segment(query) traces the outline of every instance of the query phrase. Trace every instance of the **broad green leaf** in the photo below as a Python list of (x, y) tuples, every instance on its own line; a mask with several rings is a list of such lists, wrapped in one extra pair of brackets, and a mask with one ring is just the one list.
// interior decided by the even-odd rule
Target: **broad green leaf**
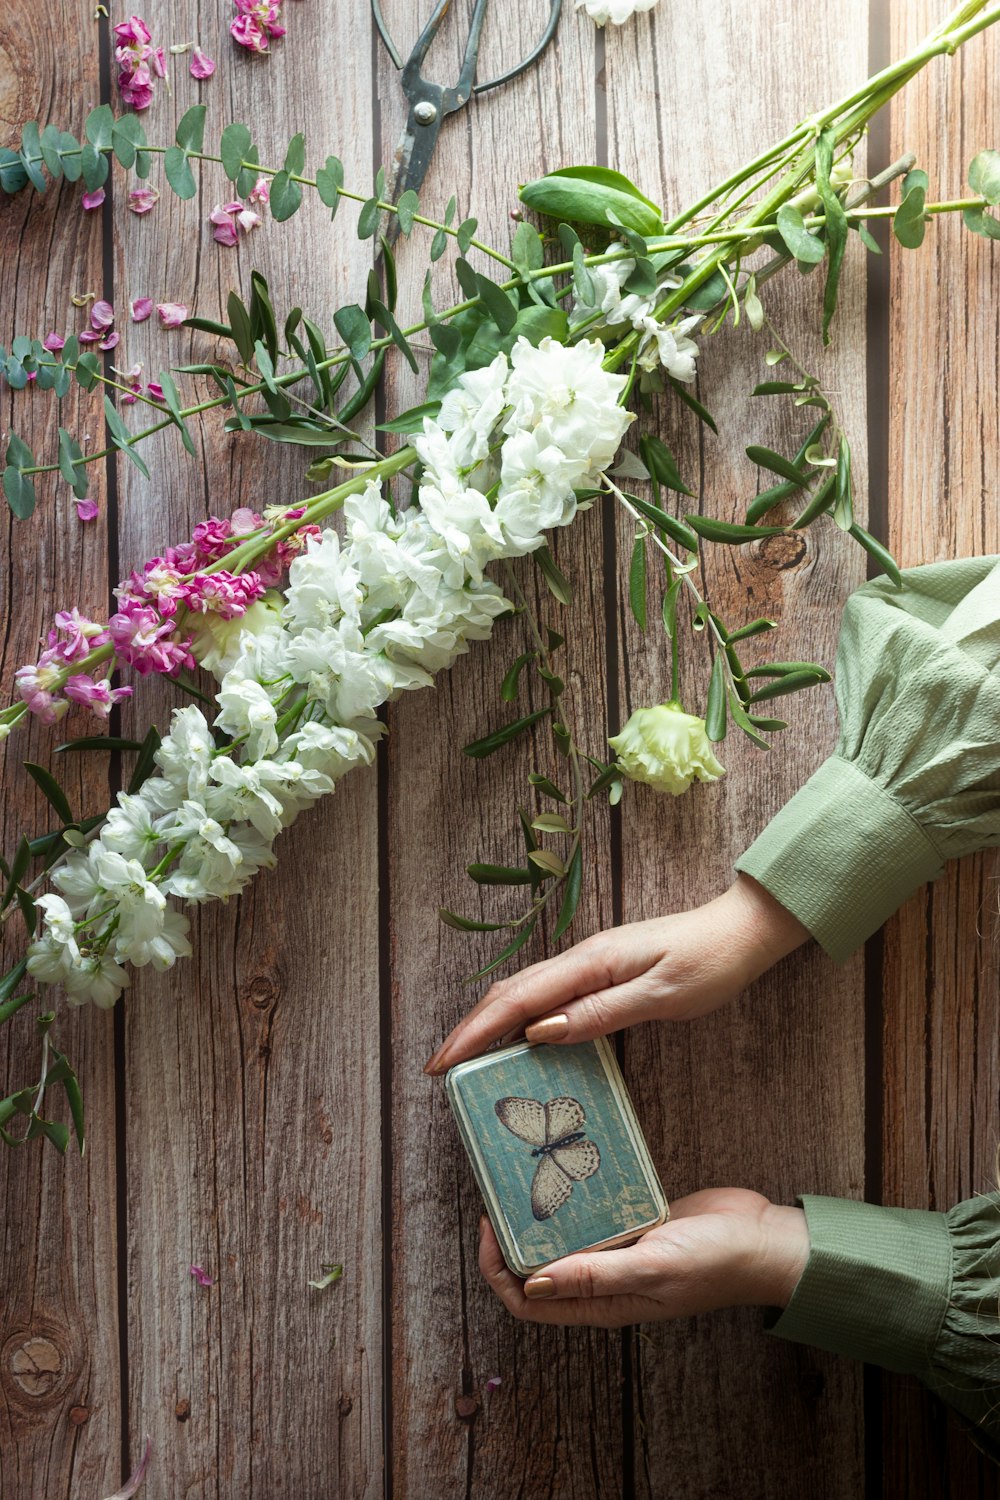
[(786, 203), (777, 211), (776, 220), (778, 231), (788, 250), (796, 260), (810, 265), (819, 263), (825, 256), (826, 245), (806, 228), (802, 214), (794, 205)]
[(511, 257), (518, 272), (526, 281), (530, 279), (531, 272), (540, 269), (544, 263), (544, 250), (542, 240), (534, 226), (523, 220), (517, 227), (512, 240)]
[(66, 429), (58, 427), (58, 459), (61, 476), (72, 489), (77, 498), (85, 498), (89, 487), (89, 478), (82, 450), (78, 442)]
[[(18, 153), (10, 148), (0, 148), (0, 189), (9, 194), (14, 194), (27, 185), (28, 177)], [(79, 167), (75, 177), (68, 180), (76, 180), (79, 175)]]
[(283, 170), (288, 174), (294, 176), (302, 175), (305, 168), (305, 139), (303, 133), (297, 133), (291, 139), (288, 146), (283, 164)]
[(23, 441), (14, 434), (10, 432), (6, 454), (6, 466), (3, 472), (3, 489), (10, 508), (18, 519), (27, 519), (34, 511), (36, 500), (32, 478), (22, 470), (35, 464), (31, 451)]
[(919, 184), (907, 190), (893, 217), (893, 232), (898, 242), (906, 248), (911, 249), (919, 248), (924, 239), (927, 226), (924, 211), (926, 199), (926, 189)]
[(226, 126), (221, 135), (220, 154), (224, 171), (229, 181), (236, 182), (252, 140), (251, 132), (245, 124), (235, 122)]
[(370, 350), (372, 341), (372, 332), (370, 322), (361, 308), (355, 304), (350, 304), (336, 310), (334, 314), (334, 324), (345, 345), (350, 349), (353, 358), (358, 361), (362, 360)]
[(501, 728), (486, 736), (463, 747), (463, 753), (474, 758), (483, 758), (495, 752), (526, 731), (543, 718), (552, 713), (551, 706), (535, 711)]
[(970, 231), (990, 240), (1000, 240), (1000, 222), (983, 209), (964, 209), (963, 214), (963, 222)]
[(356, 232), (359, 239), (364, 240), (371, 238), (377, 229), (381, 212), (377, 197), (372, 197), (364, 203), (359, 213)]
[(396, 205), (396, 210), (401, 233), (407, 237), (411, 234), (414, 224), (414, 217), (419, 211), (419, 195), (412, 189), (408, 189), (400, 197)]
[(185, 201), (194, 197), (197, 191), (197, 186), (186, 154), (179, 146), (170, 146), (164, 154), (164, 170), (167, 181), (176, 196)]
[(425, 417), (436, 417), (441, 407), (440, 399), (423, 403), (410, 409), (391, 421), (376, 425), (376, 431), (404, 434), (423, 433), (423, 424)]
[(461, 255), (465, 256), (468, 252), (476, 233), (478, 225), (478, 220), (474, 218), (468, 218), (459, 225), (456, 231), (456, 241)]
[(559, 879), (566, 874), (566, 867), (561, 859), (553, 851), (544, 849), (536, 849), (529, 854), (529, 861), (546, 874)]
[(340, 159), (329, 155), (325, 164), (316, 174), (317, 191), (322, 202), (332, 210), (331, 218), (335, 217), (340, 201), (340, 193), (344, 180), (344, 169)]
[(990, 149), (979, 152), (970, 165), (968, 179), (973, 191), (992, 205), (1000, 204), (1000, 151)]
[(81, 153), (81, 165), (84, 184), (88, 191), (92, 192), (101, 187), (107, 179), (109, 172), (109, 165), (107, 157), (96, 149), (91, 143), (86, 143), (83, 147)]
[(562, 168), (523, 186), (518, 195), (526, 205), (539, 212), (563, 221), (611, 226), (619, 224), (644, 236), (655, 235), (663, 230), (662, 211), (621, 174), (602, 167)]
[(638, 534), (634, 540), (629, 573), (629, 596), (631, 611), (641, 630), (646, 630), (647, 559), (646, 554), (646, 534)]
[(195, 104), (186, 111), (178, 123), (175, 139), (178, 146), (187, 152), (201, 152), (203, 148), (204, 133), (207, 108), (206, 104)]
[(105, 103), (94, 108), (89, 114), (85, 123), (85, 134), (88, 141), (98, 150), (108, 149), (112, 144), (112, 134), (115, 121), (111, 106)]
[(273, 219), (278, 222), (284, 222), (291, 218), (302, 204), (302, 189), (300, 184), (292, 179), (285, 170), (277, 172), (270, 185), (269, 206)]

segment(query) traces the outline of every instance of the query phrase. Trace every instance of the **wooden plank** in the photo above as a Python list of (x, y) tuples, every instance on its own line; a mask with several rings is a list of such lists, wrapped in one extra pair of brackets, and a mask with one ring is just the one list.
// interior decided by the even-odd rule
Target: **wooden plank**
[[(204, 909), (192, 924), (196, 957), (163, 976), (138, 975), (126, 1005), (130, 1409), (133, 1440), (149, 1429), (157, 1442), (157, 1484), (171, 1493), (206, 1496), (340, 1493), (367, 1497), (381, 1492), (381, 1268), (377, 949), (376, 790), (374, 773), (356, 773), (336, 798), (303, 817), (278, 843), (279, 867), (224, 909)], [(197, 39), (220, 64), (216, 77), (198, 87), (177, 57), (171, 98), (160, 89), (146, 122), (151, 138), (166, 139), (176, 117), (199, 97), (208, 105), (207, 142), (232, 118), (249, 123), (265, 161), (279, 166), (292, 130), (305, 128), (312, 168), (335, 150), (355, 183), (370, 176), (371, 105), (366, 25), (344, 38), (301, 7), (288, 7), (288, 37), (263, 58), (232, 46), (221, 9), (209, 19), (189, 0), (148, 16), (165, 41)], [(312, 192), (292, 224), (265, 223), (239, 250), (215, 245), (207, 217), (212, 205), (233, 195), (219, 168), (204, 168), (200, 197), (184, 205), (167, 193), (148, 219), (119, 221), (116, 296), (185, 302), (218, 317), (230, 287), (248, 294), (251, 267), (270, 279), (279, 322), (296, 302), (332, 335), (332, 308), (359, 295), (370, 258), (346, 214), (335, 224)], [(121, 555), (123, 569), (185, 536), (202, 516), (307, 495), (307, 451), (221, 435), (222, 415), (214, 412), (197, 427), (200, 473), (171, 431), (148, 447), (153, 483), (122, 473)], [(129, 358), (143, 360), (147, 374), (215, 352), (206, 336), (161, 332), (154, 319), (129, 333)], [(143, 684), (137, 712), (164, 723), (177, 693)], [(308, 1288), (323, 1262), (344, 1263), (344, 1281), (321, 1293)], [(216, 1279), (211, 1289), (200, 1288), (188, 1272), (193, 1261)]]
[[(628, 1033), (626, 1055), (631, 1087), (670, 1196), (722, 1183), (755, 1188), (782, 1202), (805, 1190), (861, 1197), (863, 1182), (863, 1026), (860, 958), (838, 970), (814, 948), (781, 966), (738, 1005), (695, 1023)], [(867, 5), (861, 0), (809, 16), (810, 46), (801, 50), (802, 16), (778, 1), (711, 7), (679, 0), (607, 37), (608, 159), (671, 210), (680, 208), (814, 108), (867, 76)], [(684, 1495), (855, 1497), (863, 1483), (860, 1371), (847, 1363), (764, 1339), (758, 1310), (741, 1310), (645, 1329), (633, 1342), (637, 1491), (659, 1495), (665, 1473)], [(768, 757), (733, 732), (723, 746), (726, 781), (672, 801), (632, 787), (623, 801), (623, 902), (626, 921), (686, 909), (722, 891), (731, 879), (732, 861), (830, 750), (836, 733), (833, 694), (825, 689), (790, 703), (791, 729)], [(782, 621), (774, 655), (832, 662), (841, 604), (864, 576), (863, 559), (827, 524), (796, 540), (708, 550), (705, 566), (714, 606), (731, 625), (764, 613)], [(757, 478), (741, 450), (749, 437), (786, 451), (796, 448), (807, 425), (776, 402), (748, 401), (748, 392), (765, 374), (766, 331), (756, 337), (741, 328), (710, 340), (700, 361), (700, 392), (719, 421), (721, 437), (698, 433), (695, 419), (677, 404), (657, 404), (662, 429), (707, 514), (740, 520)], [(790, 275), (766, 290), (764, 305), (784, 337), (833, 392), (854, 450), (858, 493), (865, 492), (864, 265), (859, 255), (848, 263), (832, 352), (823, 357), (818, 347), (819, 285)], [(622, 714), (669, 697), (669, 650), (654, 627), (645, 639), (620, 607)], [(687, 706), (704, 713), (708, 658), (696, 640), (686, 640), (682, 695)], [(619, 593), (623, 599), (633, 532), (619, 527)], [(725, 130), (712, 132), (707, 120), (725, 120)]]
[[(888, 1203), (939, 1210), (996, 1186), (1000, 1037), (1000, 993), (995, 952), (996, 859), (990, 856), (964, 860), (908, 903), (886, 929), (884, 971), (884, 1198)], [(892, 550), (903, 565), (1000, 551), (994, 477), (1000, 444), (996, 389), (1000, 259), (951, 216), (936, 222), (919, 254), (894, 253), (890, 301), (889, 512)], [(972, 156), (996, 138), (991, 83), (1000, 60), (1000, 37), (991, 32), (969, 44), (954, 61), (934, 64), (892, 107), (892, 154), (911, 148), (930, 176), (935, 199), (961, 196)], [(972, 1446), (965, 1431), (915, 1382), (892, 1380), (884, 1384), (884, 1496), (920, 1500), (945, 1493), (984, 1497), (1000, 1496), (1000, 1474)], [(918, 0), (890, 6), (891, 51), (909, 47), (940, 18), (940, 4)]]
[[(0, 1414), (1, 1490), (10, 1495), (108, 1494), (121, 1480), (115, 1200), (114, 1048), (111, 1017), (89, 1008), (75, 1012), (61, 1005), (52, 1037), (75, 1065), (84, 1091), (88, 1139), (83, 1160), (72, 1145), (64, 1161), (43, 1141), (13, 1151), (0, 1146), (0, 1195), (5, 1206), (0, 1241)], [(16, 521), (4, 505), (3, 681), (9, 693), (17, 666), (34, 659), (55, 610), (75, 605), (101, 617), (107, 600), (106, 498), (100, 464), (93, 489), (103, 518), (90, 526), (80, 524), (65, 484), (49, 475), (37, 481), (38, 506), (30, 521)], [(101, 291), (102, 214), (80, 211), (80, 188), (63, 184), (40, 197), (32, 189), (0, 203), (0, 342), (9, 347), (14, 334), (66, 333), (86, 326), (86, 314), (70, 305), (71, 290)], [(37, 118), (81, 134), (86, 113), (100, 99), (95, 28), (82, 28), (76, 8), (59, 4), (25, 11), (0, 36), (0, 137), (4, 145), (19, 142), (22, 122)], [(97, 728), (81, 711), (53, 730), (37, 724), (18, 730), (6, 744), (2, 846), (9, 858), (22, 833), (37, 834), (51, 826), (50, 812), (19, 764), (25, 758), (49, 765), (56, 742)], [(58, 422), (99, 442), (99, 401), (74, 390), (61, 404), (30, 386), (20, 394), (3, 385), (1, 424), (26, 440), (42, 462), (55, 459)], [(18, 1015), (0, 1039), (0, 1097), (37, 1079), (41, 1056), (31, 1016), (51, 1007), (57, 995), (46, 989), (39, 1000)], [(107, 761), (100, 755), (65, 758), (55, 767), (75, 807), (92, 814), (107, 803)], [(23, 954), (26, 935), (16, 913), (8, 923), (4, 968)], [(53, 1109), (65, 1115), (63, 1101), (52, 1098)]]
[[(483, 765), (461, 756), (461, 746), (513, 714), (498, 698), (500, 677), (527, 640), (523, 622), (500, 624), (492, 643), (477, 646), (441, 680), (436, 692), (407, 696), (390, 713), (388, 902), (392, 913), (393, 1386), (393, 1494), (417, 1500), (432, 1494), (584, 1496), (613, 1495), (621, 1486), (620, 1336), (614, 1334), (551, 1330), (515, 1324), (482, 1282), (477, 1265), (477, 1223), (482, 1207), (440, 1085), (421, 1076), (420, 1065), (486, 986), (463, 984), (463, 977), (502, 945), (475, 943), (436, 924), (436, 905), (477, 912), (480, 903), (462, 868), (475, 857), (511, 863), (524, 857), (514, 808), (528, 804), (526, 774), (533, 765), (559, 776), (564, 772), (546, 736), (521, 743)], [(589, 21), (566, 15), (557, 45), (530, 74), (483, 99), (444, 127), (423, 198), (440, 214), (451, 192), (458, 194), (459, 216), (474, 214), (487, 242), (506, 249), (517, 183), (570, 159), (594, 159), (593, 31)], [(601, 515), (592, 512), (558, 541), (558, 561), (576, 582), (577, 598), (570, 615), (568, 668), (573, 714), (585, 728), (589, 747), (600, 753), (607, 713)], [(523, 55), (541, 28), (534, 7), (518, 7), (490, 16), (479, 75), (488, 78)], [(597, 816), (586, 891), (574, 932), (579, 938), (612, 920), (605, 820)], [(384, 160), (393, 152), (405, 114), (395, 75), (384, 57), (380, 64)], [(456, 68), (469, 8), (462, 7), (428, 62), (428, 76), (447, 81)], [(400, 256), (404, 305), (417, 305), (426, 241)], [(412, 7), (397, 0), (383, 7), (404, 57), (418, 29)], [(539, 592), (531, 563), (515, 569), (535, 608), (563, 631), (559, 611)], [(401, 369), (390, 385), (395, 408), (411, 404), (421, 386)], [(490, 891), (482, 901), (483, 912), (522, 909)], [(485, 1388), (491, 1375), (503, 1382), (492, 1395)]]

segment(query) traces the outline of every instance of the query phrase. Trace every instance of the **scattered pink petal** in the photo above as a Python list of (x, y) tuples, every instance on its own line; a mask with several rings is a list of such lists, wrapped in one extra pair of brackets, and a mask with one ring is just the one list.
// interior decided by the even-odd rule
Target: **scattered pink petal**
[(82, 344), (88, 344), (97, 342), (101, 335), (97, 331), (86, 329), (79, 333), (78, 340)]
[[(111, 1496), (106, 1497), (106, 1500), (132, 1500), (142, 1484), (151, 1459), (153, 1448), (151, 1437), (147, 1435), (143, 1455), (137, 1467), (129, 1477), (123, 1486)], [(133, 21), (139, 18), (132, 17)]]
[(142, 322), (149, 318), (153, 310), (153, 302), (151, 298), (136, 298), (131, 302), (130, 309), (132, 320), (135, 322)]
[(49, 333), (43, 341), (43, 347), (50, 352), (59, 352), (65, 345), (66, 340), (62, 337), (53, 331)]
[(185, 305), (172, 303), (156, 304), (156, 311), (162, 327), (166, 329), (179, 327), (187, 317), (189, 310)]
[(159, 47), (152, 50), (150, 57), (153, 71), (158, 78), (165, 80), (168, 78), (166, 66), (165, 53), (163, 47)]
[(146, 22), (137, 15), (132, 15), (127, 22), (118, 23), (114, 29), (115, 41), (118, 46), (129, 47), (138, 47), (147, 46), (151, 41), (151, 33)]
[(283, 36), (286, 29), (277, 22), (281, 9), (281, 0), (232, 0), (237, 14), (230, 26), (230, 34), (239, 45), (256, 52), (266, 52), (269, 47), (269, 41)]
[(75, 503), (78, 517), (81, 522), (87, 522), (95, 520), (99, 513), (97, 502), (92, 499), (75, 500)]
[(491, 1376), (485, 1383), (485, 1391), (489, 1394), (491, 1394), (500, 1388), (502, 1382), (500, 1376)]
[(249, 202), (264, 205), (268, 204), (269, 200), (269, 181), (264, 175), (259, 176), (255, 185), (249, 195)]
[(244, 234), (259, 226), (262, 221), (260, 215), (244, 205), (240, 200), (233, 200), (225, 204), (216, 204), (209, 216), (210, 222), (217, 227), (213, 230), (213, 238), (221, 244), (231, 247), (238, 243), (240, 232)]
[(110, 333), (100, 341), (99, 346), (102, 351), (109, 351), (115, 348), (118, 344), (120, 340), (120, 334), (117, 330)]
[(158, 201), (160, 196), (159, 191), (155, 188), (148, 185), (138, 189), (131, 190), (128, 195), (128, 206), (133, 213), (140, 215), (148, 213)]
[(105, 200), (105, 189), (101, 187), (92, 192), (85, 192), (82, 197), (81, 202), (82, 206), (85, 211), (93, 210), (101, 206)]
[(197, 43), (194, 47), (192, 59), (190, 65), (190, 72), (193, 77), (199, 80), (211, 77), (216, 70), (216, 63), (201, 50)]
[(104, 300), (96, 300), (90, 311), (90, 319), (92, 328), (99, 331), (109, 328), (113, 323), (115, 315), (112, 305)]
[(148, 393), (156, 400), (163, 401), (164, 397), (163, 389), (159, 382), (149, 382), (146, 388)]
[(190, 1273), (197, 1281), (200, 1287), (211, 1287), (214, 1283), (214, 1279), (208, 1275), (200, 1265), (192, 1264), (189, 1269)]

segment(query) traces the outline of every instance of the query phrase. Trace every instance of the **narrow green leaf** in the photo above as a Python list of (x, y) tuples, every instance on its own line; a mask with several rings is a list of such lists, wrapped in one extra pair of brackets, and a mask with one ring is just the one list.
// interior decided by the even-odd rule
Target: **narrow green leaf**
[(848, 221), (842, 204), (830, 182), (836, 142), (835, 134), (830, 130), (824, 130), (819, 136), (816, 149), (816, 182), (825, 213), (825, 233), (830, 255), (824, 294), (822, 334), (824, 344), (828, 344), (830, 339), (829, 329), (837, 304), (840, 275), (848, 237)]
[(500, 695), (504, 702), (513, 702), (517, 696), (520, 676), (524, 666), (533, 660), (536, 653), (528, 652), (517, 657), (505, 675), (501, 684)]
[(805, 661), (770, 662), (750, 669), (746, 672), (747, 678), (760, 677), (773, 677), (789, 675), (794, 673), (807, 672), (813, 673), (819, 681), (826, 682), (831, 680), (829, 672), (819, 664)]
[(81, 737), (55, 746), (55, 753), (61, 753), (75, 751), (81, 752), (94, 750), (121, 751), (136, 751), (142, 749), (142, 742), (127, 738), (105, 735), (91, 735)]
[(745, 450), (748, 457), (757, 465), (777, 474), (789, 483), (803, 488), (808, 482), (808, 477), (800, 471), (797, 465), (787, 458), (771, 449), (758, 445), (750, 445)]
[(563, 815), (554, 812), (538, 814), (531, 822), (531, 828), (537, 832), (553, 834), (568, 834), (572, 831), (569, 824)]
[(668, 376), (668, 382), (676, 395), (693, 411), (701, 422), (709, 427), (714, 433), (718, 433), (717, 423), (707, 408), (690, 393), (683, 383), (678, 381), (673, 377)]
[(529, 861), (545, 874), (558, 879), (563, 877), (566, 873), (566, 868), (562, 860), (553, 851), (539, 848), (529, 854)]
[(456, 241), (460, 252), (463, 256), (467, 255), (478, 226), (478, 221), (474, 218), (468, 218), (459, 225), (456, 231)]
[(763, 616), (731, 632), (728, 638), (730, 642), (734, 642), (753, 637), (769, 631), (777, 627), (777, 621)]
[(676, 461), (669, 449), (657, 436), (645, 435), (640, 440), (640, 454), (645, 465), (652, 477), (661, 485), (689, 496), (693, 493), (682, 481)]
[(129, 794), (134, 795), (153, 772), (155, 764), (155, 756), (161, 744), (161, 739), (155, 725), (150, 727), (142, 743), (138, 758), (127, 788)]
[(669, 639), (673, 641), (675, 637), (677, 626), (677, 599), (684, 580), (677, 578), (669, 585), (664, 594), (662, 606), (662, 618), (665, 631)]
[(533, 725), (552, 712), (551, 706), (534, 711), (486, 736), (463, 747), (463, 753), (474, 758), (483, 758), (493, 753), (527, 730)]
[(573, 595), (572, 585), (555, 563), (547, 545), (535, 550), (532, 556), (543, 575), (549, 590), (559, 603), (566, 607), (572, 605)]
[(394, 344), (403, 354), (414, 373), (418, 373), (417, 363), (409, 344), (392, 314), (378, 299), (372, 299), (370, 305), (372, 317), (390, 336)]
[(26, 761), (23, 766), (39, 787), (50, 804), (65, 824), (74, 822), (74, 816), (65, 793), (54, 776), (45, 768), (35, 763)]
[(646, 554), (646, 534), (638, 534), (634, 540), (629, 573), (629, 596), (631, 611), (641, 630), (646, 630), (647, 561)]
[(720, 742), (725, 739), (727, 728), (727, 691), (722, 652), (717, 650), (714, 660), (710, 680), (705, 721), (707, 737), (711, 742)]
[(688, 513), (685, 519), (689, 526), (701, 537), (707, 540), (732, 545), (754, 541), (767, 536), (780, 534), (787, 529), (779, 526), (757, 526), (725, 522)]
[(180, 431), (183, 444), (187, 452), (192, 456), (196, 455), (195, 446), (181, 412), (180, 397), (175, 383), (169, 373), (165, 371), (161, 371), (158, 376), (158, 381), (163, 390), (165, 402), (175, 423)]
[(478, 921), (464, 917), (445, 908), (438, 908), (438, 917), (442, 923), (456, 930), (469, 932), (474, 931), (496, 931), (501, 929), (505, 924)]
[(229, 292), (227, 302), (227, 315), (233, 338), (243, 363), (248, 364), (254, 356), (254, 340), (248, 311), (238, 294), (234, 291)]
[(630, 493), (626, 496), (629, 501), (644, 517), (666, 533), (679, 545), (690, 551), (696, 551), (698, 546), (698, 538), (692, 529), (666, 512), (661, 508)]
[(779, 676), (751, 694), (751, 703), (758, 703), (819, 685), (829, 678), (819, 675), (813, 671), (798, 671)]
[(902, 588), (903, 580), (898, 566), (888, 549), (873, 536), (857, 523), (853, 523), (849, 529), (849, 533), (878, 564), (888, 576), (897, 588)]
[(853, 508), (850, 448), (846, 438), (842, 434), (838, 449), (835, 478), (836, 486), (836, 497), (832, 517), (839, 528), (849, 532), (854, 520)]
[(731, 693), (729, 697), (729, 710), (733, 720), (745, 735), (759, 748), (770, 750), (770, 744), (757, 732), (753, 721), (737, 694)]
[(479, 884), (504, 886), (529, 884), (531, 880), (531, 872), (528, 868), (502, 866), (485, 863), (474, 863), (467, 866), (467, 874)]
[(792, 529), (803, 529), (829, 510), (833, 504), (836, 481), (836, 473), (829, 473), (813, 494), (811, 499), (797, 518), (791, 523)]
[(441, 400), (435, 400), (422, 403), (410, 409), (391, 421), (377, 425), (375, 431), (402, 434), (422, 433), (424, 417), (436, 417), (440, 410)]
[(469, 977), (469, 982), (475, 982), (488, 976), (519, 951), (526, 943), (534, 930), (538, 918), (533, 916), (524, 925), (512, 941), (489, 963)]
[(148, 468), (143, 460), (135, 451), (132, 445), (132, 438), (108, 394), (104, 398), (105, 419), (114, 444), (119, 450), (123, 452), (147, 479), (150, 477)]
[(529, 773), (529, 783), (542, 793), (565, 805), (568, 799), (556, 785), (546, 777), (538, 773)]
[[(31, 847), (26, 837), (22, 836), (10, 866), (10, 873), (0, 904), (0, 911), (5, 910), (13, 899), (31, 859)], [(0, 994), (0, 998), (7, 999), (6, 995)]]
[(578, 843), (571, 858), (567, 874), (564, 895), (560, 906), (559, 915), (553, 933), (553, 941), (557, 942), (565, 933), (571, 925), (577, 910), (582, 887), (582, 849)]

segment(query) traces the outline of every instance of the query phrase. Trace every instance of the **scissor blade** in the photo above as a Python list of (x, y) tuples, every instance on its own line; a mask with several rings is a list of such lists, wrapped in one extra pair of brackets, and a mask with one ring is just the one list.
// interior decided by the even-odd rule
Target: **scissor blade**
[(422, 124), (416, 121), (411, 108), (410, 116), (395, 153), (390, 201), (395, 203), (407, 191), (419, 192), (425, 179), (441, 126), (440, 116), (429, 124)]

